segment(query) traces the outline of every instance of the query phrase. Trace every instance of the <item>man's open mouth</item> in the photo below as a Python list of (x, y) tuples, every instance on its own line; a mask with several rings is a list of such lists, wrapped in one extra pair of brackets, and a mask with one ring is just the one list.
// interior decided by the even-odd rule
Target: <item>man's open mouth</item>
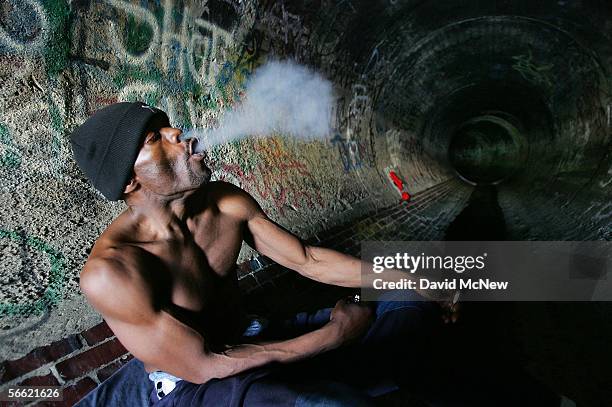
[(189, 155), (197, 155), (199, 156), (204, 155), (203, 151), (198, 151), (198, 139), (194, 137), (189, 140)]
[(194, 137), (189, 140), (188, 147), (189, 154), (190, 158), (194, 158), (200, 160), (204, 158), (205, 156), (204, 151), (198, 151), (198, 147), (199, 142), (198, 142), (197, 138)]

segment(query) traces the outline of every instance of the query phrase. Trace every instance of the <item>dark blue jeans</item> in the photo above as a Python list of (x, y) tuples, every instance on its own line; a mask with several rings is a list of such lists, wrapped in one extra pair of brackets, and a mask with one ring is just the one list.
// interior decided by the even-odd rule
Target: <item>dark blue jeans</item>
[[(359, 341), (304, 361), (286, 365), (275, 364), (252, 370), (230, 377), (199, 385), (180, 380), (172, 392), (158, 401), (155, 393), (151, 393), (151, 404), (159, 407), (168, 406), (200, 406), (207, 405), (236, 407), (241, 406), (253, 407), (288, 406), (302, 407), (319, 406), (371, 406), (372, 397), (397, 389), (396, 378), (404, 373), (418, 371), (428, 338), (440, 319), (438, 306), (431, 303), (413, 300), (415, 294), (405, 292), (387, 293), (371, 304), (375, 310), (376, 318), (367, 332)], [(274, 321), (257, 336), (250, 339), (261, 340), (282, 339), (299, 335), (321, 327), (328, 322), (332, 308), (325, 308), (312, 313), (303, 312), (286, 321)]]

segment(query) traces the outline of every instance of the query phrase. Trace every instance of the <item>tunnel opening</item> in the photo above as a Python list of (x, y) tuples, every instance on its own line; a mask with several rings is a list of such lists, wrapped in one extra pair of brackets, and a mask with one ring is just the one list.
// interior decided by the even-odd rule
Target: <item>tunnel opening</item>
[[(385, 47), (395, 57), (392, 73), (384, 79), (379, 111), (394, 119), (409, 135), (412, 130), (422, 142), (423, 150), (439, 168), (446, 168), (456, 175), (455, 185), (471, 186), (468, 200), (444, 229), (444, 240), (573, 240), (610, 239), (610, 127), (609, 58), (600, 46), (606, 41), (598, 31), (602, 26), (609, 33), (608, 25), (592, 25), (587, 28), (585, 14), (572, 20), (564, 2), (552, 2), (545, 6), (547, 12), (521, 17), (516, 5), (473, 3), (482, 13), (501, 14), (501, 7), (507, 7), (507, 15), (475, 17), (468, 2), (452, 6), (435, 2), (423, 2), (405, 7), (407, 14), (419, 15), (411, 23), (425, 28), (422, 32), (398, 18), (395, 43), (386, 24), (382, 37), (400, 50)], [(542, 304), (485, 303), (469, 304), (463, 309), (473, 319), (464, 321), (464, 331), (454, 336), (453, 343), (462, 343), (464, 351), (475, 343), (490, 345), (491, 353), (474, 346), (468, 355), (503, 354), (514, 360), (506, 363), (505, 368), (517, 361), (532, 374), (583, 405), (603, 405), (609, 401), (609, 392), (601, 392), (601, 376), (610, 379), (601, 360), (597, 329), (604, 325), (609, 338), (609, 307), (592, 304)], [(448, 213), (456, 213), (454, 206), (465, 198), (450, 199), (437, 198), (448, 206)], [(409, 138), (402, 145), (405, 160), (410, 161), (413, 141)], [(585, 362), (594, 375), (578, 374)], [(591, 316), (598, 321), (587, 327), (583, 320)], [(585, 335), (575, 329), (576, 323), (590, 331)], [(521, 146), (511, 145), (512, 133)], [(474, 357), (464, 363), (474, 364)], [(556, 15), (555, 6), (563, 11)]]
[(555, 140), (552, 115), (544, 101), (544, 97), (538, 89), (519, 83), (492, 81), (483, 81), (456, 90), (447, 95), (443, 95), (426, 116), (421, 131), (421, 136), (429, 152), (436, 155), (439, 163), (450, 168), (462, 179), (474, 185), (491, 185), (529, 174), (526, 170), (531, 166), (540, 162), (536, 155), (538, 146), (548, 145)]
[(457, 131), (452, 137), (449, 146), (449, 161), (460, 178), (474, 185), (493, 185), (498, 184), (524, 168), (527, 157), (527, 143), (522, 134), (508, 121), (500, 117), (491, 114), (477, 117), (461, 125)]

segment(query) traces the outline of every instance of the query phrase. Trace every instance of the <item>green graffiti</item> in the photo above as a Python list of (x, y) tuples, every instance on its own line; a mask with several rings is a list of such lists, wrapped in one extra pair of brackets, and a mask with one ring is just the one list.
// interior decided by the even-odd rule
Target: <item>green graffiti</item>
[[(188, 129), (197, 124), (197, 119), (191, 115), (198, 111), (227, 109), (239, 101), (243, 93), (247, 80), (253, 69), (260, 61), (259, 49), (254, 36), (250, 45), (243, 43), (241, 49), (233, 52), (212, 77), (208, 77), (210, 69), (215, 69), (212, 65), (207, 68), (207, 63), (214, 63), (217, 43), (214, 39), (216, 34), (212, 31), (212, 37), (201, 36), (198, 41), (180, 36), (169, 37), (167, 45), (162, 34), (162, 45), (168, 47), (163, 57), (169, 59), (163, 64), (154, 59), (144, 66), (134, 66), (126, 60), (113, 67), (112, 80), (118, 91), (134, 84), (134, 97), (154, 105), (159, 105), (166, 101), (172, 105), (175, 124)], [(155, 27), (150, 26), (154, 21), (147, 22), (128, 12), (124, 19), (122, 40), (128, 54), (137, 55), (147, 51), (151, 44)], [(161, 33), (165, 30), (182, 30), (184, 19), (190, 17), (182, 15), (183, 7), (161, 7), (158, 2), (156, 6), (149, 4), (141, 6), (154, 15)], [(207, 83), (201, 83), (202, 79), (195, 75), (207, 75)], [(122, 96), (127, 100), (132, 100), (129, 93)]]
[(114, 75), (113, 80), (114, 84), (119, 88), (125, 87), (129, 81), (139, 81), (145, 83), (151, 82), (154, 83), (159, 83), (163, 81), (164, 77), (162, 73), (157, 68), (143, 69), (138, 67), (134, 67), (126, 64), (119, 67), (116, 74)]
[(44, 52), (46, 69), (48, 77), (55, 77), (67, 67), (69, 63), (70, 46), (71, 42), (70, 15), (70, 9), (67, 1), (61, 0), (46, 0), (42, 2), (50, 25), (50, 30)]
[(11, 169), (15, 169), (19, 167), (21, 163), (21, 157), (16, 146), (15, 146), (7, 128), (4, 125), (0, 124), (0, 142), (8, 147), (6, 151), (0, 156), (0, 167)]
[(18, 243), (32, 248), (40, 252), (46, 253), (49, 259), (51, 267), (49, 277), (49, 283), (41, 297), (34, 301), (24, 304), (4, 303), (0, 303), (0, 317), (11, 316), (27, 316), (38, 315), (54, 306), (58, 304), (62, 297), (64, 288), (66, 262), (62, 254), (40, 239), (33, 237), (24, 236), (18, 232), (3, 230), (0, 229), (0, 238), (6, 238)]
[(141, 23), (137, 22), (132, 14), (129, 14), (127, 21), (126, 37), (125, 39), (126, 49), (133, 54), (141, 54), (146, 51), (149, 46), (153, 33), (152, 29), (146, 23), (142, 22)]
[[(251, 72), (243, 66), (238, 66), (231, 62), (226, 62), (223, 66), (213, 84), (209, 86), (198, 84), (190, 74), (185, 75), (180, 81), (173, 81), (170, 74), (166, 74), (160, 69), (154, 66), (148, 69), (144, 69), (126, 64), (119, 67), (112, 80), (119, 90), (131, 82), (152, 83), (157, 85), (153, 91), (141, 95), (146, 103), (158, 105), (164, 95), (173, 97), (180, 101), (184, 112), (188, 111), (187, 106), (187, 100), (193, 101), (195, 107), (200, 109), (217, 110), (223, 106), (229, 106), (240, 99), (240, 92), (244, 90), (245, 84)], [(191, 127), (192, 125), (189, 115), (183, 115), (178, 118), (179, 124), (185, 127)], [(243, 61), (244, 65), (251, 61)]]
[(14, 169), (19, 167), (21, 163), (21, 159), (19, 155), (12, 151), (7, 151), (6, 153), (1, 156), (0, 157), (0, 166), (11, 169)]
[(531, 60), (533, 59), (531, 50), (529, 50), (528, 55), (520, 55), (511, 57), (516, 61), (512, 66), (512, 68), (519, 72), (523, 78), (535, 84), (542, 84), (550, 88), (553, 86), (551, 79), (548, 76), (548, 72), (553, 68), (553, 64), (538, 66)]

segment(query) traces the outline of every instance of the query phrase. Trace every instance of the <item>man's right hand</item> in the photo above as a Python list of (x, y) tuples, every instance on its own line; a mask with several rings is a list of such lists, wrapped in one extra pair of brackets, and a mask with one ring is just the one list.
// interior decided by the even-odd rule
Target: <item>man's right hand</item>
[(336, 327), (340, 342), (345, 343), (356, 339), (367, 331), (374, 319), (374, 312), (369, 306), (347, 302), (345, 299), (340, 299), (336, 304), (331, 313), (329, 325)]

